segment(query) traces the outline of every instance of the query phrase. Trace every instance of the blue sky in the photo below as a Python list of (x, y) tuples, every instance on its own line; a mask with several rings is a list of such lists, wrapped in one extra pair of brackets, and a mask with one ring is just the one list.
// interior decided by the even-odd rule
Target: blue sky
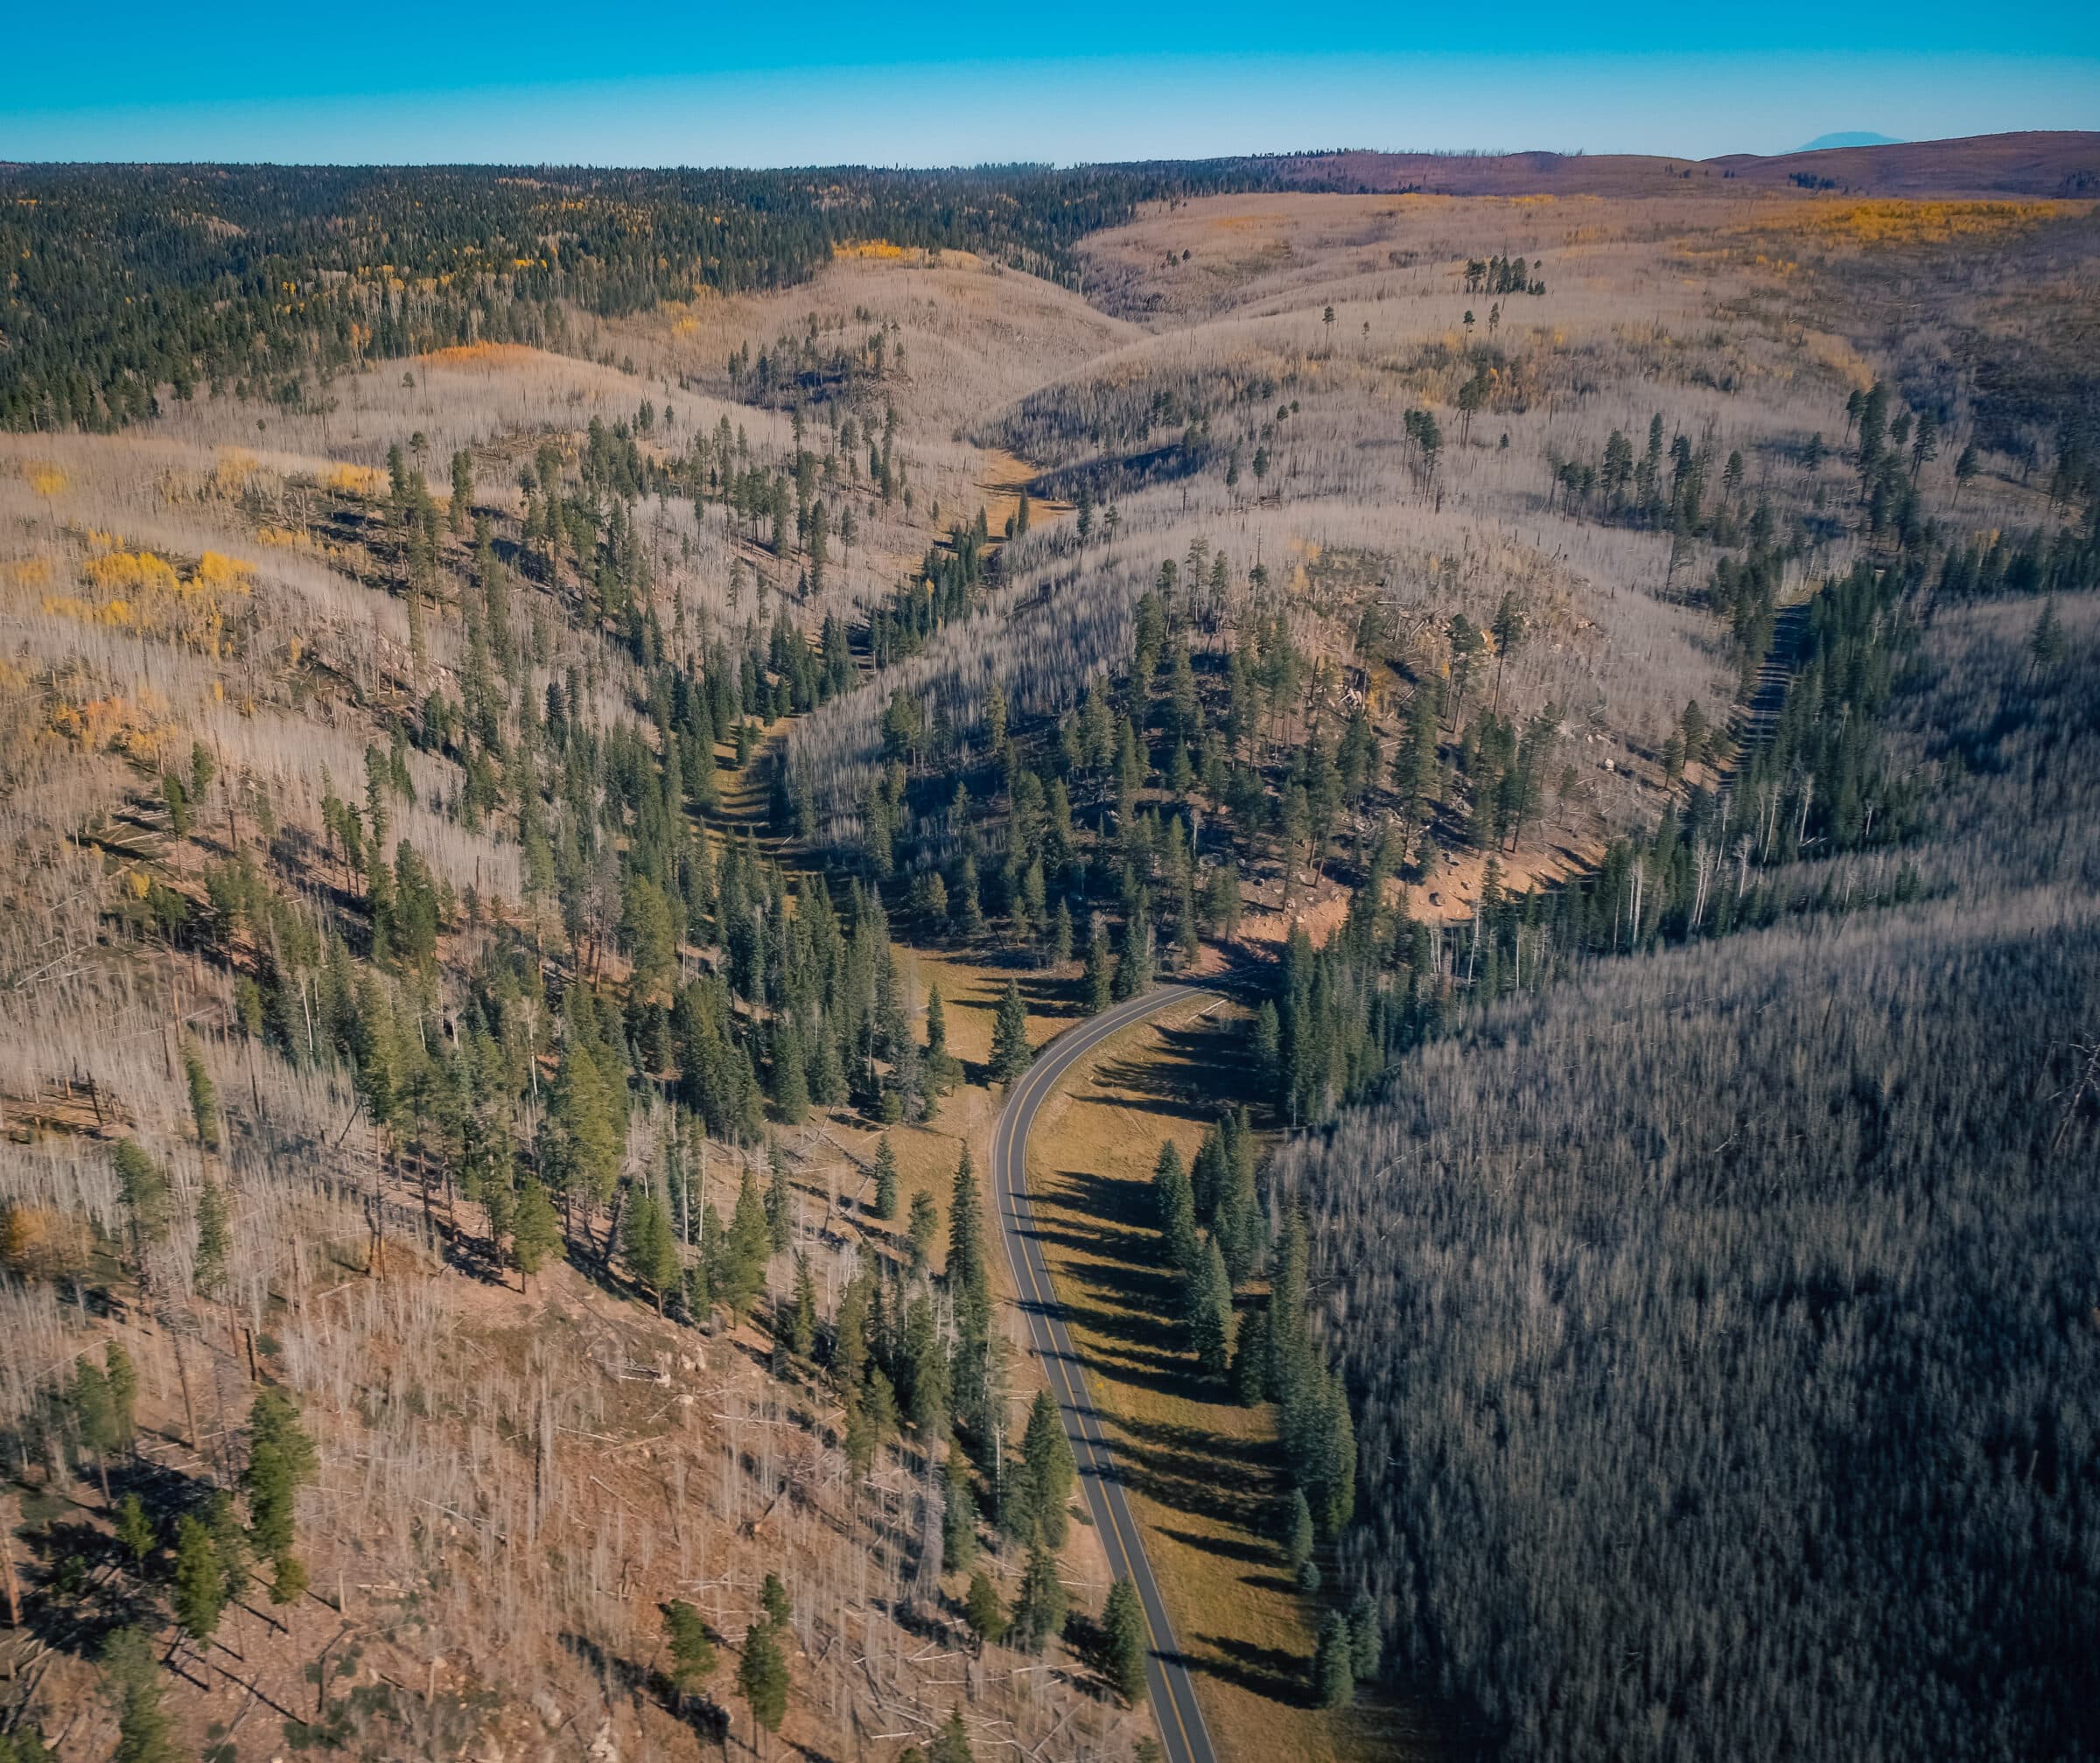
[(1124, 4), (1079, 0), (1054, 8), (630, 5), (593, 10), (542, 0), (472, 0), (412, 13), (234, 0), (192, 9), (117, 0), (84, 15), (47, 3), (18, 9), (0, 77), (0, 157), (715, 164), (950, 163), (1021, 157), (1066, 161), (1337, 146), (1579, 149), (1696, 154), (1786, 150), (1830, 129), (1870, 129), (1907, 139), (2026, 128), (2100, 128), (2100, 6), (2050, 3), (2014, 11), (1942, 3), (1707, 9), (1642, 0), (1606, 7), (1518, 0), (1487, 6)]

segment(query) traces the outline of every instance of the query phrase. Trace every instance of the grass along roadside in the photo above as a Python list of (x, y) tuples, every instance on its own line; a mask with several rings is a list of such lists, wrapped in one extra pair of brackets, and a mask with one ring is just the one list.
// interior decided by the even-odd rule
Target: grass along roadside
[(1271, 1409), (1247, 1410), (1200, 1379), (1181, 1338), (1174, 1286), (1152, 1222), (1151, 1175), (1163, 1138), (1172, 1137), (1190, 1162), (1216, 1115), (1249, 1097), (1252, 1088), (1236, 1008), (1208, 997), (1179, 1001), (1114, 1037), (1073, 1067), (1044, 1104), (1029, 1143), (1028, 1179), (1043, 1249), (1172, 1618), (1220, 1755), (1235, 1763), (1291, 1753), (1343, 1763), (1416, 1750), (1405, 1722), (1375, 1704), (1336, 1715), (1312, 1707), (1308, 1679), (1319, 1613), (1295, 1591), (1273, 1531), (1284, 1489)]

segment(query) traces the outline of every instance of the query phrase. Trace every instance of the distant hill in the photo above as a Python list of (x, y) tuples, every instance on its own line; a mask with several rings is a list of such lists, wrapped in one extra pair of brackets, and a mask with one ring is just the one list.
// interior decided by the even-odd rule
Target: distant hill
[(1841, 148), (1865, 147), (1904, 144), (1897, 138), (1870, 131), (1856, 130), (1830, 132), (1817, 136), (1796, 150), (1805, 152), (1825, 150)]
[(1498, 154), (1378, 153), (1366, 150), (1291, 156), (1272, 164), (1283, 182), (1312, 188), (1374, 192), (1412, 190), (1458, 195), (1588, 194), (1621, 197), (1681, 192), (1687, 184), (1730, 181), (1785, 188), (1800, 182), (1867, 196), (2100, 196), (2100, 131), (2033, 131), (1907, 143), (1836, 144), (1850, 137), (1830, 136), (1797, 152), (1776, 156), (1732, 155), (1705, 160), (1633, 155), (1587, 155), (1539, 151)]

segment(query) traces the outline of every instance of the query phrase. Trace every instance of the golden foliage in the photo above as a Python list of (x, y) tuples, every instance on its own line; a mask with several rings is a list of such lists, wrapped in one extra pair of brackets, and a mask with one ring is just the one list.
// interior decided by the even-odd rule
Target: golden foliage
[[(85, 595), (46, 594), (42, 609), (48, 614), (101, 626), (171, 638), (204, 654), (215, 656), (221, 652), (226, 620), (234, 604), (253, 593), (253, 565), (214, 551), (206, 551), (186, 577), (172, 562), (149, 549), (94, 549), (80, 567)], [(108, 535), (94, 534), (91, 543)]]
[(237, 496), (259, 467), (259, 462), (254, 455), (236, 448), (220, 449), (211, 476), (210, 486), (215, 493), (227, 496)]
[(0, 473), (19, 478), (39, 497), (48, 499), (64, 491), (70, 480), (64, 470), (53, 462), (38, 459), (25, 459), (0, 463)]
[(181, 749), (180, 733), (156, 694), (144, 690), (135, 698), (116, 693), (74, 702), (56, 682), (48, 694), (46, 721), (52, 732), (91, 752), (113, 752), (150, 766), (159, 765), (169, 753)]
[(834, 246), (834, 259), (849, 260), (891, 261), (904, 259), (906, 255), (906, 248), (886, 240), (876, 239), (840, 242)]
[(48, 1207), (18, 1205), (10, 1207), (0, 1228), (0, 1263), (18, 1277), (59, 1281), (86, 1272), (93, 1249), (93, 1233), (85, 1218)]
[(2048, 200), (1983, 200), (1876, 199), (1819, 201), (1782, 208), (1765, 207), (1735, 230), (1825, 245), (1874, 247), (1946, 243), (1962, 240), (1990, 240), (2027, 230), (2052, 220), (2090, 211), (2093, 204)]
[(424, 353), (417, 358), (425, 364), (438, 366), (521, 366), (533, 360), (538, 353), (526, 345), (483, 340), (469, 344), (451, 346)]
[(336, 493), (366, 499), (374, 498), (387, 493), (390, 486), (387, 473), (377, 468), (345, 463), (333, 465), (323, 480), (323, 487)]

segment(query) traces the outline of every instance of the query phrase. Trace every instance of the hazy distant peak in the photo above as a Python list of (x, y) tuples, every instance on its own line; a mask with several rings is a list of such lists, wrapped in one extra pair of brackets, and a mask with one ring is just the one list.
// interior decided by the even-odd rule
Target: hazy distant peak
[(1827, 133), (1813, 139), (1796, 150), (1806, 152), (1834, 149), (1903, 144), (1898, 138), (1871, 131), (1855, 130)]

